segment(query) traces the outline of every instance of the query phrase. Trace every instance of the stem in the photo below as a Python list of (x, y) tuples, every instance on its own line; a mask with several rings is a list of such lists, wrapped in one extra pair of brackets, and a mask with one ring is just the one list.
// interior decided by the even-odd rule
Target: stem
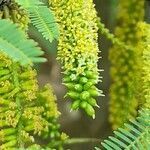
[[(58, 141), (54, 143), (53, 142), (53, 147), (56, 147), (62, 144), (65, 145), (72, 145), (76, 144), (89, 143), (99, 143), (102, 141), (100, 139), (94, 138), (70, 138), (72, 139), (67, 139), (64, 141)], [(49, 144), (48, 146), (50, 146)]]
[(72, 138), (67, 140), (63, 143), (66, 145), (78, 144), (85, 143), (100, 143), (101, 140), (96, 138)]

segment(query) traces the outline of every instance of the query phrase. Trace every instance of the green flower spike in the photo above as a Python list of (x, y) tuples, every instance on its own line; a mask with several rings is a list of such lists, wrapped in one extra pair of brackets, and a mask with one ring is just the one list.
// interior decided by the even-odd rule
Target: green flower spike
[(137, 91), (137, 87), (139, 87), (139, 83), (137, 81), (137, 73), (138, 69), (137, 60), (137, 52), (135, 47), (137, 47), (137, 44), (140, 39), (139, 35), (137, 28), (137, 22), (142, 21), (144, 17), (144, 0), (128, 0), (124, 1), (120, 0), (119, 5), (118, 16), (117, 20), (118, 22), (118, 26), (115, 31), (116, 36), (122, 41), (129, 46), (132, 45), (133, 49), (129, 49), (129, 50), (122, 48), (116, 45), (111, 49), (110, 54), (111, 68), (111, 72), (112, 84), (110, 90), (110, 109), (109, 107), (110, 114), (109, 119), (112, 124), (112, 128), (115, 129), (123, 125), (123, 123), (130, 119), (135, 117), (137, 113), (138, 102), (139, 103), (137, 98), (138, 96), (136, 92)]
[(93, 2), (93, 0), (67, 0), (69, 1), (61, 0), (54, 0), (50, 2), (51, 9), (54, 11), (58, 24), (59, 22), (60, 35), (58, 47), (58, 59), (61, 62), (64, 75), (63, 82), (66, 87), (67, 87), (68, 91), (65, 97), (70, 97), (73, 101), (71, 108), (72, 110), (76, 110), (80, 108), (84, 109), (87, 114), (95, 119), (95, 111), (93, 107), (98, 106), (95, 99), (98, 96), (103, 95), (101, 90), (96, 89), (96, 85), (99, 81), (99, 72), (97, 64), (98, 60), (98, 52), (99, 52), (98, 48), (97, 39), (98, 35), (97, 33), (98, 29), (97, 24), (97, 17)]

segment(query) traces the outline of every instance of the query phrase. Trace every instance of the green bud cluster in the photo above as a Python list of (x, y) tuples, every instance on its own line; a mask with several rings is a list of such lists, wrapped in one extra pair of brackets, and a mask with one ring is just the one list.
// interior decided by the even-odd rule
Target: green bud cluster
[(1, 150), (25, 148), (36, 146), (42, 148), (36, 138), (40, 138), (51, 142), (46, 144), (53, 148), (56, 146), (54, 142), (59, 141), (60, 143), (59, 147), (62, 146), (63, 142), (67, 137), (63, 132), (62, 135), (59, 131), (60, 126), (57, 122), (59, 115), (57, 108), (56, 102), (56, 98), (53, 93), (51, 86), (45, 86), (43, 89), (39, 90), (36, 78), (36, 71), (29, 66), (21, 66), (17, 63), (11, 61), (8, 57), (3, 54), (0, 54), (0, 148)]
[(27, 12), (25, 12), (27, 11), (23, 9), (13, 0), (10, 0), (12, 1), (7, 4), (8, 5), (3, 4), (5, 5), (1, 8), (0, 13), (0, 19), (9, 19), (13, 21), (14, 23), (18, 24), (19, 27), (23, 30), (27, 30), (29, 21), (29, 17)]
[(54, 0), (50, 2), (51, 10), (53, 10), (57, 20), (59, 24), (60, 34), (58, 46), (58, 52), (57, 57), (60, 61), (62, 65), (62, 68), (64, 72), (64, 78), (63, 82), (68, 89), (66, 96), (70, 97), (73, 100), (72, 109), (75, 110), (79, 108), (83, 108), (89, 116), (95, 117), (95, 112), (93, 107), (97, 105), (96, 101), (94, 97), (101, 95), (102, 92), (97, 89), (95, 85), (99, 82), (99, 72), (97, 64), (98, 60), (98, 55), (99, 49), (98, 51), (97, 37), (98, 37), (97, 33), (98, 29), (97, 24), (97, 15), (94, 7), (93, 0), (67, 0), (69, 1), (63, 0)]
[(63, 81), (65, 85), (68, 89), (66, 96), (70, 97), (73, 101), (72, 106), (71, 104), (71, 109), (74, 110), (78, 110), (76, 109), (80, 108), (84, 109), (86, 113), (94, 118), (95, 118), (95, 111), (93, 107), (99, 107), (96, 102), (95, 97), (102, 95), (102, 91), (98, 90), (95, 85), (96, 84), (97, 76), (94, 76), (92, 72), (93, 71), (85, 71), (85, 75), (80, 75), (75, 79), (73, 80), (71, 77), (72, 74), (73, 76), (73, 73), (68, 74), (63, 80)]
[[(127, 45), (129, 45), (129, 47), (127, 48), (123, 48), (120, 43), (120, 45), (115, 45), (110, 51), (111, 71), (112, 84), (110, 90), (110, 105), (109, 112), (110, 110), (110, 115), (109, 119), (112, 124), (112, 128), (115, 129), (121, 126), (128, 120), (136, 116), (137, 112), (138, 102), (137, 97), (138, 97), (136, 92), (137, 90), (137, 86), (139, 85), (137, 82), (137, 73), (138, 69), (137, 62), (137, 53), (135, 48), (140, 38), (137, 28), (137, 22), (142, 21), (144, 17), (144, 0), (130, 0), (122, 1), (120, 0), (119, 5), (117, 23), (118, 21), (118, 25), (116, 28), (115, 33), (118, 38)], [(131, 44), (133, 49), (130, 49)]]

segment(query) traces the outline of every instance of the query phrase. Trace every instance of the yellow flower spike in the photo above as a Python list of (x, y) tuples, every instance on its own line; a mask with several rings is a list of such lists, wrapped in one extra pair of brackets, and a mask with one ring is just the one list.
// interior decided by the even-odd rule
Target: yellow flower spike
[(138, 66), (134, 64), (137, 64), (137, 55), (136, 48), (135, 48), (140, 39), (139, 35), (137, 28), (137, 22), (142, 21), (144, 17), (144, 0), (129, 0), (123, 1), (119, 0), (118, 18), (117, 16), (118, 25), (115, 31), (116, 36), (122, 41), (129, 46), (132, 45), (133, 49), (134, 50), (128, 50), (120, 47), (116, 45), (110, 50), (110, 58), (109, 58), (111, 62), (111, 72), (112, 84), (110, 90), (110, 105), (109, 112), (110, 110), (110, 115), (109, 119), (112, 124), (112, 128), (115, 129), (122, 126), (126, 121), (136, 116), (136, 110), (138, 106), (138, 101), (136, 91), (138, 85), (137, 80), (137, 72)]
[[(41, 136), (46, 139), (52, 138), (51, 139), (51, 141), (56, 140), (54, 139), (61, 140), (61, 133), (59, 132), (60, 126), (57, 121), (58, 117), (60, 116), (60, 112), (58, 111), (57, 106), (56, 100), (57, 100), (55, 95), (54, 95), (52, 87), (49, 85), (47, 85), (43, 87), (37, 94), (37, 99), (40, 107), (41, 105), (44, 109), (43, 113), (42, 114), (42, 115), (45, 120), (45, 122), (49, 123), (45, 127), (45, 131), (43, 131), (41, 132)], [(62, 146), (60, 142), (60, 147)], [(53, 146), (53, 141), (52, 144)], [(49, 145), (51, 144), (50, 142)]]
[[(97, 64), (98, 60), (98, 55), (99, 51), (97, 41), (98, 36), (97, 32), (98, 30), (97, 23), (97, 16), (93, 0), (67, 0), (69, 1), (61, 0), (52, 0), (54, 1), (49, 1), (51, 9), (53, 10), (59, 25), (60, 32), (60, 36), (58, 46), (58, 50), (57, 59), (61, 62), (64, 73), (64, 79), (63, 81), (67, 86), (69, 83), (71, 88), (68, 87), (68, 91), (66, 95), (72, 98), (74, 102), (77, 101), (84, 101), (88, 103), (88, 99), (93, 98), (93, 94), (88, 97), (83, 98), (83, 93), (87, 91), (83, 89), (78, 91), (76, 89), (72, 89), (73, 85), (79, 84), (82, 88), (90, 80), (92, 84), (91, 87), (98, 83), (98, 79), (99, 73)], [(85, 112), (90, 116), (94, 116), (95, 110), (94, 112), (93, 107), (90, 103), (86, 106), (89, 106), (88, 108), (84, 108)], [(90, 78), (86, 73), (88, 70), (91, 74)], [(88, 111), (90, 106), (92, 111)], [(100, 94), (95, 94), (94, 97), (99, 95)], [(78, 94), (80, 96), (74, 96)], [(79, 104), (79, 108), (83, 108), (80, 106)], [(65, 79), (69, 78), (68, 81)], [(97, 89), (94, 90), (98, 92)], [(78, 97), (82, 97), (81, 99)]]
[(141, 106), (143, 106), (149, 109), (150, 109), (150, 77), (150, 25), (145, 23), (146, 22), (142, 22), (138, 23), (138, 33), (140, 38), (141, 36), (141, 39), (138, 44), (137, 48), (138, 56), (140, 56), (140, 59), (138, 59), (138, 66), (139, 66), (138, 70), (138, 74), (139, 80), (137, 82), (139, 83), (139, 87), (137, 91), (137, 93), (140, 93), (139, 98)]
[(45, 131), (46, 127), (47, 129), (48, 123), (49, 122), (47, 122), (42, 118), (39, 116), (35, 116), (33, 117), (34, 127), (34, 134), (36, 134), (41, 135), (42, 131)]
[[(2, 122), (1, 126), (1, 132), (5, 133), (4, 139), (3, 141), (1, 137), (0, 140), (0, 149), (4, 148), (5, 150), (4, 146), (11, 146), (8, 144), (12, 144), (12, 147), (19, 147), (19, 144), (14, 142), (15, 143), (9, 143), (7, 139), (11, 139), (14, 135), (15, 136), (17, 141), (21, 141), (22, 140), (20, 130), (22, 130), (23, 122), (19, 121), (22, 120), (26, 119), (22, 116), (23, 111), (23, 107), (28, 107), (29, 103), (27, 101), (29, 100), (29, 96), (22, 96), (22, 98), (19, 98), (19, 95), (23, 92), (25, 92), (29, 94), (35, 95), (35, 96), (32, 97), (32, 101), (35, 99), (38, 88), (37, 81), (35, 78), (35, 73), (29, 74), (29, 78), (21, 78), (19, 77), (22, 73), (27, 72), (33, 72), (31, 71), (31, 67), (23, 67), (16, 63), (3, 54), (1, 52), (0, 57), (0, 62), (2, 62), (2, 64), (0, 67), (1, 76), (0, 77), (0, 89), (1, 95), (0, 99), (2, 100), (0, 105), (1, 117), (0, 117)], [(27, 86), (22, 88), (22, 83), (27, 83), (31, 80), (30, 84), (26, 84), (26, 85)], [(9, 78), (5, 78), (6, 75), (6, 77), (8, 76), (7, 72), (9, 72), (10, 77)], [(12, 132), (14, 129), (19, 131), (16, 133)], [(5, 80), (1, 80), (1, 79), (5, 79)]]
[(46, 109), (44, 113), (45, 113), (46, 117), (51, 118), (51, 117), (58, 118), (60, 114), (60, 113), (57, 108), (56, 100), (57, 100), (55, 95), (53, 94), (53, 90), (51, 86), (50, 85), (46, 85), (44, 88), (39, 91), (38, 96), (39, 101), (43, 104), (40, 104)]

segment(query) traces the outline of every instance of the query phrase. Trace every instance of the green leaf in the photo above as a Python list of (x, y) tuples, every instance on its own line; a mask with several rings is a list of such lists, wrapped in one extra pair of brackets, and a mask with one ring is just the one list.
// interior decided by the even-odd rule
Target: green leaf
[(138, 119), (129, 122), (128, 124), (126, 123), (124, 128), (119, 128), (118, 131), (114, 131), (115, 136), (111, 136), (106, 140), (105, 140), (100, 144), (105, 148), (103, 149), (109, 150), (113, 149), (117, 150), (124, 148), (122, 149), (129, 150), (131, 149), (136, 150), (148, 150), (149, 146), (150, 136), (150, 110), (148, 109), (142, 109), (142, 111), (139, 111), (139, 117), (136, 118)]
[(43, 3), (38, 0), (17, 0), (18, 4), (22, 6), (22, 7), (28, 11), (31, 21), (32, 24), (37, 28), (40, 33), (42, 33), (43, 37), (51, 42), (55, 39), (58, 39), (59, 37), (59, 33), (58, 26), (55, 20), (55, 18), (52, 11), (46, 6), (44, 6), (44, 3)]
[(43, 55), (43, 51), (41, 51), (41, 49), (37, 47), (37, 43), (32, 40), (26, 39), (27, 38), (23, 31), (22, 31), (19, 29), (18, 29), (17, 25), (14, 24), (7, 20), (0, 20), (0, 51), (6, 54), (15, 61), (20, 62), (21, 65), (25, 65), (30, 64), (30, 65), (35, 62), (45, 62), (46, 60), (46, 59), (39, 56)]
[(50, 41), (51, 43), (54, 39), (58, 39), (59, 35), (59, 33), (58, 26), (56, 22), (52, 11), (45, 6), (42, 6), (37, 8), (28, 9), (29, 11), (31, 21), (33, 25), (37, 28), (39, 32), (41, 32), (43, 36), (45, 39)]
[(43, 3), (38, 0), (15, 0), (16, 2), (24, 8), (29, 8), (38, 7), (39, 5), (43, 5)]

